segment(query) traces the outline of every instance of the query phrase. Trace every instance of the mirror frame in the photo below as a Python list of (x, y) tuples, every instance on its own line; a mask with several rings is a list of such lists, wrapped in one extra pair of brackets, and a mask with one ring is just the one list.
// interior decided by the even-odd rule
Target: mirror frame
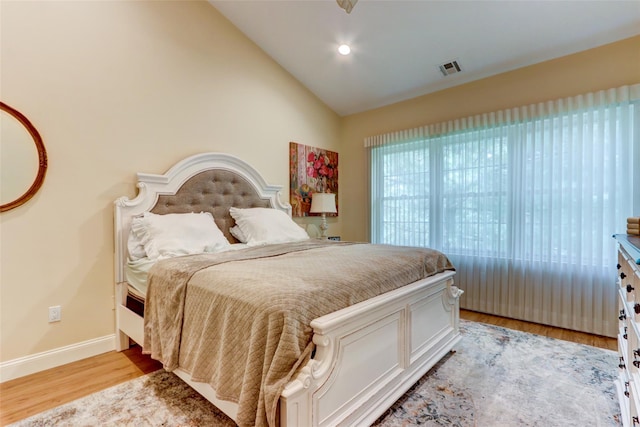
[(16, 110), (4, 103), (0, 101), (0, 110), (8, 113), (21, 123), (27, 130), (35, 143), (38, 154), (38, 171), (34, 181), (25, 193), (13, 201), (0, 205), (0, 212), (4, 212), (22, 205), (32, 198), (40, 188), (42, 186), (48, 165), (46, 151), (41, 137), (37, 130), (25, 116)]

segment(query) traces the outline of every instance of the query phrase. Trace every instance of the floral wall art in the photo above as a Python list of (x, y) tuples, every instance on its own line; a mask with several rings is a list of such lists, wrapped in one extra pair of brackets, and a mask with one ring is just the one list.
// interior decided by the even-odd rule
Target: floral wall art
[(316, 192), (326, 192), (336, 194), (336, 205), (338, 212), (338, 153), (323, 149), (296, 143), (290, 141), (290, 202), (292, 206), (292, 216), (297, 217), (316, 215), (309, 213), (311, 202), (312, 194)]

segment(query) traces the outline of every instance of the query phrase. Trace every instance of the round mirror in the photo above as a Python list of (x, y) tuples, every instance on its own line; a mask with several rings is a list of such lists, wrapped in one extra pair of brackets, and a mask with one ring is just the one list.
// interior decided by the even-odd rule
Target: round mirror
[(47, 167), (47, 155), (41, 137), (35, 128), (24, 115), (0, 101), (0, 213), (9, 210), (26, 203), (38, 190), (43, 182)]

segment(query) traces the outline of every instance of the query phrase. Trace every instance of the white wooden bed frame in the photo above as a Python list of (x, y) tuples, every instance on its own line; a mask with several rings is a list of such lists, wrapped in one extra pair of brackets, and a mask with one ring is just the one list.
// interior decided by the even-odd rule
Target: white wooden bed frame
[[(316, 345), (316, 355), (285, 388), (280, 398), (280, 426), (298, 426), (369, 425), (380, 416), (459, 341), (459, 297), (463, 292), (453, 285), (454, 272), (448, 271), (413, 283), (396, 290), (313, 320), (311, 324), (314, 331), (313, 341)], [(269, 185), (253, 167), (234, 156), (218, 153), (205, 153), (192, 156), (178, 163), (163, 175), (138, 173), (138, 194), (133, 200), (123, 196), (115, 202), (115, 220), (116, 338), (117, 351), (121, 351), (129, 347), (131, 339), (142, 346), (143, 340), (143, 319), (126, 307), (127, 285), (125, 281), (125, 268), (127, 257), (127, 241), (132, 218), (152, 209), (160, 194), (174, 194), (188, 179), (205, 170), (220, 169), (231, 171), (243, 177), (251, 183), (261, 198), (270, 200), (272, 207), (291, 213), (290, 205), (281, 201), (279, 195), (281, 187)], [(235, 421), (238, 408), (234, 403), (216, 398), (214, 389), (206, 384), (191, 381), (188, 373), (179, 368), (174, 373)]]

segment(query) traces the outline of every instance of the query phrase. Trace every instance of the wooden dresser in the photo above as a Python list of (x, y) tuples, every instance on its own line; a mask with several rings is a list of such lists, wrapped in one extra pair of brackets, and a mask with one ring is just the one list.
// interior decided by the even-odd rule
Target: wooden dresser
[(618, 340), (619, 362), (619, 374), (616, 385), (621, 411), (621, 421), (623, 426), (640, 426), (640, 283), (640, 237), (620, 234), (612, 236), (618, 241), (618, 273), (617, 286), (619, 305), (619, 325)]

